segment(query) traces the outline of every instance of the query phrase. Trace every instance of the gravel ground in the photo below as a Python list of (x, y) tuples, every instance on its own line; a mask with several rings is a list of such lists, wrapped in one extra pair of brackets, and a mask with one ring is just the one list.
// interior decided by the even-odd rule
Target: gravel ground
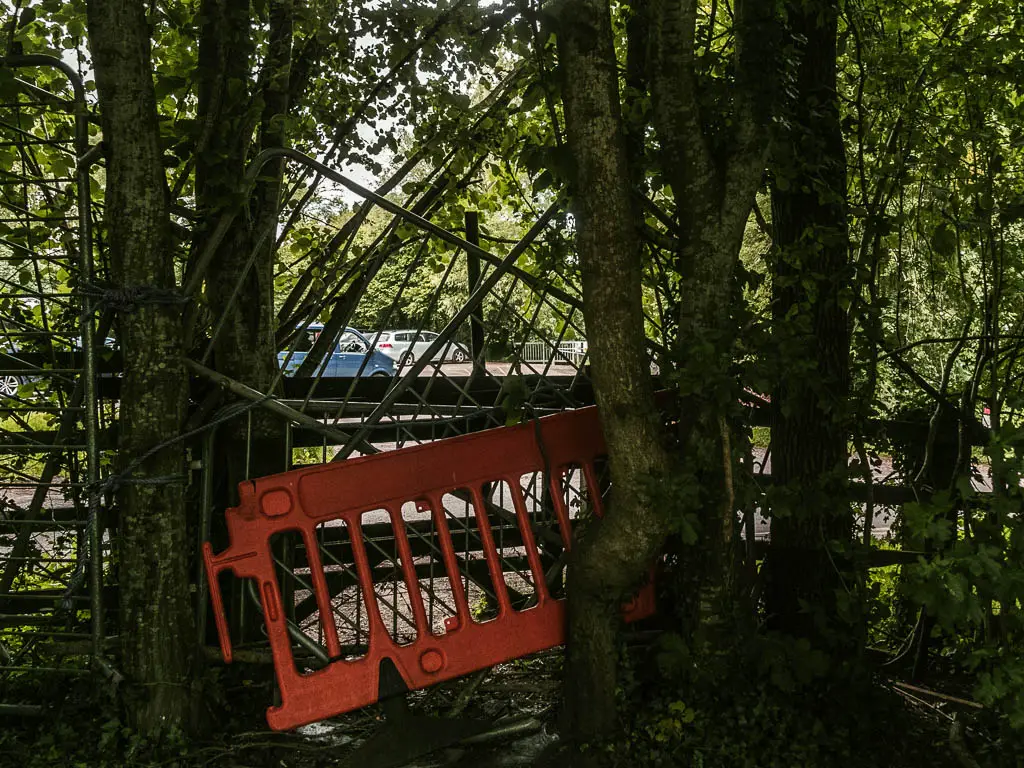
[[(32, 533), (33, 551), (46, 552), (53, 556), (67, 557), (71, 554), (67, 538), (74, 535), (75, 526), (71, 523), (56, 526), (52, 522), (55, 518), (55, 510), (71, 507), (72, 503), (67, 497), (67, 491), (62, 478), (55, 478), (52, 486), (45, 496), (40, 514), (37, 519), (49, 530)], [(24, 510), (29, 509), (36, 489), (24, 482), (20, 482), (0, 485), (0, 570), (6, 568), (14, 539), (24, 526), (21, 522), (5, 524), (4, 520), (21, 518)], [(58, 527), (63, 530), (52, 530)]]

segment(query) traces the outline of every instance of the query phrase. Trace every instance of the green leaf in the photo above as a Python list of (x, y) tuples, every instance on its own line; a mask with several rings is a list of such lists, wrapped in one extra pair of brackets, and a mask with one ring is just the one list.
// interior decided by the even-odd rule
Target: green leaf
[(544, 96), (544, 86), (538, 81), (533, 81), (526, 89), (523, 95), (521, 105), (521, 110), (525, 112), (530, 111), (539, 105)]
[(950, 258), (956, 251), (957, 239), (955, 231), (948, 224), (944, 223), (937, 227), (934, 231), (931, 238), (931, 247), (936, 253), (945, 258)]

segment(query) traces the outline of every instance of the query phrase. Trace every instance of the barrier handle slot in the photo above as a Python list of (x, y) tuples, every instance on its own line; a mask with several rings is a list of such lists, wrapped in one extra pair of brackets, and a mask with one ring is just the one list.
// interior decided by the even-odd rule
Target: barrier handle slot
[(232, 647), (218, 578), (222, 567), (215, 564), (212, 547), (208, 541), (203, 543), (203, 556), (218, 636), (224, 662), (231, 663), (233, 659)]

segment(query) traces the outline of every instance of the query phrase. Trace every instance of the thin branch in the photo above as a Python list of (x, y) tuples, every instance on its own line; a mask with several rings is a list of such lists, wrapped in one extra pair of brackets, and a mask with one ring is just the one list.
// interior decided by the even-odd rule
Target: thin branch
[(951, 337), (932, 337), (918, 340), (890, 350), (886, 350), (879, 358), (879, 361), (891, 356), (897, 355), (919, 346), (933, 344), (951, 343), (965, 341), (977, 341), (990, 342), (996, 339), (1024, 341), (1024, 335), (1018, 334), (978, 334), (974, 335)]

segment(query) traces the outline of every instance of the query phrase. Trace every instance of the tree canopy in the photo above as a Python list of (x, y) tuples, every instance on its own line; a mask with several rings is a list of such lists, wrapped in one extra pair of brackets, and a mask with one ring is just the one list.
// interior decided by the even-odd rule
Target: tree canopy
[[(1010, 765), (1024, 730), (1021, 479), (1024, 422), (1024, 19), (1007, 0), (930, 0), (926, 3), (734, 0), (523, 0), (519, 2), (347, 0), (2, 1), (6, 54), (50, 54), (79, 72), (89, 108), (88, 138), (103, 160), (91, 174), (100, 288), (151, 292), (129, 311), (102, 312), (125, 357), (113, 465), (153, 479), (187, 475), (187, 437), (237, 403), (239, 388), (286, 400), (278, 356), (311, 321), (326, 325), (297, 370), (312, 378), (341, 328), (442, 330), (462, 318), (453, 338), (472, 346), (474, 321), (487, 327), (486, 360), (511, 364), (501, 392), (508, 395), (529, 341), (587, 341), (587, 370), (609, 447), (610, 514), (579, 526), (568, 567), (569, 630), (562, 734), (579, 746), (612, 737), (606, 756), (655, 764), (890, 764), (858, 741), (830, 697), (846, 697), (851, 718), (868, 718), (895, 676), (969, 705), (953, 719), (952, 754), (963, 764)], [(122, 584), (118, 665), (126, 675), (125, 722), (153, 744), (190, 732), (216, 684), (203, 685), (192, 617), (199, 507), (180, 484), (118, 486), (117, 564)], [(70, 295), (90, 289), (45, 255), (73, 251), (72, 228), (38, 224), (74, 208), (76, 158), (49, 140), (74, 136), (74, 119), (59, 112), (19, 112), (18, 140), (0, 142), (0, 173), (49, 183), (0, 186), (0, 255), (0, 321), (74, 337), (78, 318), (68, 305), (27, 303), (18, 292)], [(289, 469), (283, 413), (256, 409), (220, 430), (212, 507), (232, 505), (238, 481)], [(620, 648), (620, 604), (657, 562), (663, 605), (650, 669)], [(480, 281), (478, 255), (339, 183), (326, 166), (448, 233), (469, 240), (466, 212), (479, 212), (485, 277), (503, 260), (511, 262), (476, 309), (465, 308)], [(14, 102), (38, 91), (70, 95), (59, 71), (2, 67), (0, 95)], [(737, 726), (759, 720), (741, 756), (721, 723)], [(506, 406), (508, 424), (540, 413), (540, 386), (520, 413)], [(22, 433), (40, 426), (0, 408), (4, 429)], [(197, 365), (236, 383), (230, 393), (196, 377)], [(21, 394), (60, 398), (32, 379)], [(821, 732), (800, 734), (809, 711)], [(969, 752), (960, 722), (971, 716)]]

